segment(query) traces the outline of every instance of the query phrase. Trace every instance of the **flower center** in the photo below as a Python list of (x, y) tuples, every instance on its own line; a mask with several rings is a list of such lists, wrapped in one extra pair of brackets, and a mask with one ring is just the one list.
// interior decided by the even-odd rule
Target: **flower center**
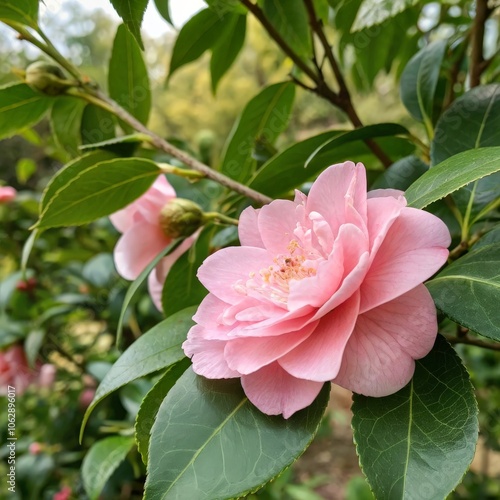
[(245, 282), (241, 282), (235, 284), (235, 290), (246, 295), (252, 292), (256, 292), (260, 295), (269, 299), (274, 302), (287, 304), (291, 280), (300, 280), (316, 275), (316, 269), (310, 266), (306, 261), (306, 257), (301, 253), (294, 255), (297, 250), (302, 250), (299, 244), (296, 240), (292, 240), (287, 247), (290, 253), (287, 255), (279, 255), (273, 259), (274, 264), (266, 268), (261, 269), (258, 273), (252, 271), (249, 275), (249, 279)]

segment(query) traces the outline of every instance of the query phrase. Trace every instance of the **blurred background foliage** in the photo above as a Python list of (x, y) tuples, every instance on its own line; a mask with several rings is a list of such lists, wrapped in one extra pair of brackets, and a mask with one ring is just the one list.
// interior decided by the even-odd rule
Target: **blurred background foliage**
[[(0, 142), (0, 182), (13, 186), (20, 192), (14, 201), (0, 206), (0, 348), (23, 341), (32, 373), (38, 373), (37, 363), (51, 363), (58, 369), (52, 387), (43, 389), (33, 383), (22, 398), (18, 397), (18, 493), (11, 498), (27, 499), (72, 498), (86, 498), (79, 474), (83, 457), (95, 440), (125, 430), (133, 424), (138, 404), (152, 384), (142, 381), (127, 386), (101, 404), (91, 419), (82, 446), (78, 444), (78, 428), (97, 385), (119, 354), (114, 346), (116, 326), (127, 285), (115, 272), (111, 252), (119, 236), (107, 219), (86, 226), (47, 231), (36, 240), (25, 276), (20, 270), (21, 255), (32, 224), (36, 221), (41, 193), (51, 176), (68, 160), (68, 153), (56, 143), (46, 120), (19, 135)], [(444, 36), (451, 38), (451, 56), (445, 60), (438, 89), (441, 104), (447, 104), (466, 90), (467, 58), (463, 55), (472, 24), (473, 2), (462, 0), (421, 3), (387, 20), (370, 33), (349, 31), (362, 0), (330, 1), (337, 13), (328, 34), (334, 38), (356, 107), (363, 123), (396, 122), (411, 128), (413, 133), (422, 138), (425, 130), (411, 119), (401, 102), (398, 82), (405, 64), (426, 41)], [(163, 136), (174, 140), (212, 166), (218, 162), (228, 135), (249, 98), (266, 85), (286, 80), (293, 67), (253, 18), (249, 18), (244, 49), (213, 95), (211, 91), (209, 65), (207, 55), (182, 68), (165, 84), (175, 31), (154, 39), (148, 36), (144, 25), (146, 56), (154, 102), (149, 128)], [(351, 443), (348, 399), (344, 399), (326, 415), (325, 428), (300, 463), (253, 497), (274, 500), (368, 499), (372, 496), (361, 476)], [(451, 498), (492, 499), (500, 496), (500, 370), (496, 353), (460, 345), (458, 350), (472, 371), (481, 410), (481, 441), (473, 467)], [(89, 11), (81, 2), (63, 1), (57, 14), (48, 13), (42, 21), (52, 41), (83, 71), (106, 87), (107, 70), (116, 23), (101, 10)], [(278, 141), (277, 148), (333, 128), (349, 128), (342, 113), (320, 98), (298, 87), (291, 123)], [(2, 26), (0, 30), (0, 85), (19, 80), (14, 72), (25, 68), (40, 55), (15, 37), (13, 32)], [(107, 482), (101, 498), (141, 498), (144, 465), (132, 452)], [(137, 306), (128, 312), (125, 334), (127, 344), (158, 322), (160, 316), (145, 292)], [(491, 58), (498, 49), (498, 13), (486, 24), (485, 55)], [(493, 57), (484, 76), (485, 83), (500, 81), (500, 62)], [(5, 442), (6, 415), (2, 413), (0, 420), (0, 441)], [(445, 84), (453, 79), (453, 97)], [(7, 466), (1, 461), (0, 474), (4, 478)], [(0, 457), (6, 457), (4, 446)]]

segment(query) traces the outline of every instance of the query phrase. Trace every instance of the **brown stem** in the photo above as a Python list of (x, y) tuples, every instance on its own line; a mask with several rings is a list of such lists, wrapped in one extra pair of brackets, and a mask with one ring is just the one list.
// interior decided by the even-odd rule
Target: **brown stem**
[(206, 177), (261, 204), (265, 204), (269, 203), (273, 200), (267, 196), (237, 182), (218, 172), (192, 157), (188, 154), (172, 145), (150, 130), (113, 100), (99, 90), (87, 88), (86, 90), (102, 102), (106, 106), (111, 109), (116, 116), (135, 129), (151, 138), (151, 143), (158, 149), (178, 159), (191, 168), (205, 175)]
[[(326, 56), (334, 75), (340, 91), (334, 97), (330, 95), (324, 95), (333, 104), (341, 108), (347, 115), (356, 128), (361, 128), (363, 124), (353, 105), (349, 90), (343, 75), (336, 60), (331, 46), (325, 34), (321, 21), (317, 18), (315, 8), (312, 0), (303, 0), (307, 10), (312, 31), (316, 33), (322, 45)], [(375, 141), (368, 139), (364, 141), (370, 149), (379, 159), (386, 168), (392, 164), (392, 161), (385, 153)], [(324, 85), (324, 78), (320, 70), (321, 81)]]
[(317, 76), (313, 70), (308, 66), (304, 60), (302, 60), (282, 37), (278, 31), (274, 27), (267, 18), (264, 13), (258, 5), (253, 3), (249, 0), (240, 0), (241, 4), (245, 6), (263, 26), (267, 32), (275, 41), (287, 56), (290, 57), (297, 67), (301, 69), (309, 78), (316, 82), (317, 80)]
[(500, 343), (486, 342), (478, 339), (467, 337), (460, 337), (462, 338), (450, 336), (445, 335), (445, 337), (449, 343), (453, 345), (458, 344), (465, 344), (492, 350), (496, 351), (500, 351)]
[(472, 36), (472, 44), (470, 60), (470, 84), (471, 88), (480, 85), (480, 79), (481, 75), (484, 70), (483, 64), (484, 62), (483, 50), (485, 29), (485, 24), (492, 11), (492, 9), (488, 7), (488, 0), (476, 0), (476, 14), (473, 27)]

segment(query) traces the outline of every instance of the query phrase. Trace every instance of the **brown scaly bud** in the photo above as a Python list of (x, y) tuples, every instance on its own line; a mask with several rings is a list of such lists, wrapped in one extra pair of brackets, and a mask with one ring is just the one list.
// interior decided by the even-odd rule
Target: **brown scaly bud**
[(204, 213), (200, 206), (188, 199), (176, 198), (167, 203), (161, 210), (159, 220), (160, 225), (165, 235), (171, 238), (186, 237), (192, 234), (205, 223)]
[(25, 73), (25, 82), (32, 88), (47, 95), (54, 96), (64, 94), (68, 88), (75, 86), (76, 82), (68, 80), (66, 78), (60, 67), (43, 61), (38, 61), (28, 66)]

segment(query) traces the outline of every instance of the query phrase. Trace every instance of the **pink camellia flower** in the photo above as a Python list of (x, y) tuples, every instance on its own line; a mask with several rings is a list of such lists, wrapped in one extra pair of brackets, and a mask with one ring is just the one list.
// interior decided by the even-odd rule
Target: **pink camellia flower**
[(2, 203), (6, 203), (12, 200), (16, 197), (17, 191), (13, 187), (7, 186), (0, 186), (0, 204)]
[[(161, 175), (155, 181), (149, 190), (132, 203), (109, 217), (111, 221), (117, 230), (123, 233), (114, 249), (114, 260), (118, 273), (127, 280), (134, 280), (161, 251), (172, 242), (172, 238), (166, 235), (160, 223), (160, 214), (165, 205), (176, 198), (176, 193), (165, 177)], [(163, 284), (169, 270), (174, 263), (194, 242), (196, 235), (187, 238), (173, 252), (163, 259), (148, 277), (148, 285), (150, 294), (156, 307), (161, 311), (161, 296)]]
[(56, 492), (53, 496), (53, 500), (69, 500), (71, 497), (72, 491), (71, 487), (68, 486), (64, 486), (60, 491)]
[(38, 371), (30, 368), (22, 345), (17, 344), (10, 347), (6, 350), (0, 353), (0, 394), (4, 395), (8, 393), (8, 386), (15, 387), (16, 394), (20, 395), (23, 394), (30, 384), (34, 383), (38, 376)]
[(437, 332), (436, 310), (430, 295), (422, 282), (435, 273), (447, 260), (450, 235), (444, 223), (431, 213), (407, 207), (402, 191), (378, 190), (367, 193), (364, 165), (348, 162), (330, 167), (321, 174), (312, 186), (308, 196), (297, 191), (295, 201), (277, 200), (260, 209), (247, 208), (241, 215), (239, 229), (241, 247), (225, 248), (208, 257), (198, 271), (198, 278), (210, 292), (201, 304), (194, 318), (197, 323), (190, 331), (182, 349), (192, 358), (194, 371), (210, 379), (240, 377), (244, 391), (251, 402), (266, 414), (282, 414), (286, 418), (312, 403), (326, 380), (358, 393), (376, 397), (392, 394), (406, 385), (414, 374), (415, 360), (424, 357), (433, 346)]

